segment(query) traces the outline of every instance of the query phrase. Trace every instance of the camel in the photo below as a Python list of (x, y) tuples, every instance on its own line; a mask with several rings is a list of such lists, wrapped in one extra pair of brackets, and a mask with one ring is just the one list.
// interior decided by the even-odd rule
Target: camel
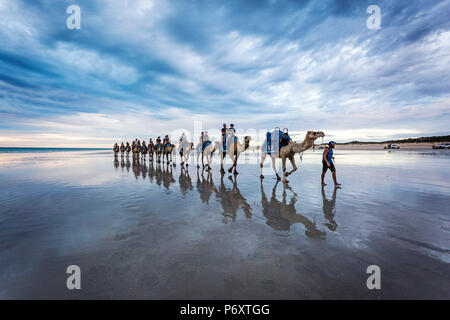
[(131, 150), (131, 146), (128, 144), (127, 143), (126, 150), (126, 156), (129, 157), (129, 154)]
[(135, 144), (133, 147), (132, 152), (134, 160), (135, 159), (139, 159), (140, 155), (139, 156), (140, 150), (139, 145)]
[(116, 143), (116, 146), (115, 144), (113, 148), (114, 156), (117, 156), (119, 151), (119, 147)]
[(181, 165), (183, 166), (185, 162), (187, 167), (189, 165), (188, 160), (189, 162), (189, 156), (193, 148), (193, 142), (190, 143), (186, 142), (179, 146), (179, 152), (181, 159)]
[(141, 152), (143, 161), (147, 160), (146, 159), (146, 155), (148, 150), (147, 146), (143, 144), (141, 147)]
[(206, 157), (207, 163), (206, 168), (209, 172), (211, 169), (210, 165), (212, 160), (212, 155), (219, 147), (219, 142), (216, 141), (213, 146), (212, 142), (207, 145), (203, 151), (202, 153), (202, 147), (200, 143), (197, 146), (197, 168), (201, 168), (198, 162), (200, 155), (202, 156), (202, 164), (203, 168), (205, 168), (204, 159), (204, 157)]
[[(164, 148), (163, 155), (163, 163), (164, 161), (164, 154), (166, 157), (166, 162), (167, 164), (171, 164), (173, 159), (173, 154), (175, 149), (175, 145), (171, 144), (169, 144)], [(169, 157), (170, 155), (170, 159), (169, 161)]]
[(124, 147), (123, 142), (120, 147), (121, 158), (122, 157), (124, 156), (125, 149), (125, 145)]
[[(287, 185), (283, 190), (282, 201), (279, 201), (276, 196), (276, 188), (280, 180), (277, 180), (272, 190), (270, 201), (267, 198), (264, 191), (262, 179), (260, 184), (261, 192), (261, 202), (263, 210), (263, 214), (267, 220), (266, 224), (275, 230), (280, 231), (289, 231), (292, 224), (300, 223), (305, 226), (305, 235), (311, 238), (323, 238), (327, 233), (318, 229), (315, 221), (311, 221), (306, 217), (296, 211), (295, 205), (297, 198), (297, 194)], [(290, 190), (293, 194), (289, 204), (287, 202), (287, 196), (286, 189)]]
[[(234, 174), (237, 175), (238, 173), (236, 169), (237, 161), (240, 154), (248, 149), (251, 138), (250, 136), (245, 136), (244, 139), (244, 143), (242, 144), (240, 143), (238, 138), (236, 136), (236, 141), (233, 141), (235, 136), (234, 135), (230, 135), (227, 139), (226, 146), (226, 154), (228, 154), (231, 159), (233, 163), (231, 167), (227, 170), (230, 174), (234, 168)], [(225, 172), (223, 166), (224, 153), (220, 151), (221, 163), (221, 172)]]
[(157, 144), (155, 147), (155, 153), (157, 161), (157, 162), (161, 162), (161, 158), (162, 150), (161, 144)]
[(149, 161), (153, 161), (154, 151), (154, 146), (153, 144), (149, 144), (148, 147)]
[[(326, 135), (321, 131), (308, 131), (303, 142), (301, 143), (297, 143), (292, 141), (289, 141), (288, 145), (282, 147), (279, 152), (273, 152), (270, 156), (272, 160), (272, 166), (277, 178), (277, 180), (281, 180), (276, 170), (275, 163), (277, 158), (282, 158), (283, 182), (286, 183), (289, 181), (285, 178), (297, 170), (294, 158), (294, 154), (303, 152), (308, 149), (311, 148), (315, 140), (320, 137), (324, 137)], [(264, 177), (262, 173), (263, 164), (265, 159), (267, 155), (267, 149), (266, 147), (267, 141), (265, 141), (262, 147), (261, 160), (260, 166), (261, 172), (260, 178), (263, 179)], [(286, 159), (289, 159), (291, 163), (293, 168), (290, 172), (286, 172)]]

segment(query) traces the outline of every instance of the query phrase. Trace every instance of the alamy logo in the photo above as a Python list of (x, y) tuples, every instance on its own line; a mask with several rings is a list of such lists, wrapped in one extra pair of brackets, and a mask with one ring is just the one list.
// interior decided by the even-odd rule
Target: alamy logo
[(381, 27), (381, 11), (379, 6), (375, 5), (370, 5), (367, 9), (367, 14), (371, 14), (371, 15), (367, 20), (366, 24), (368, 29), (374, 30), (375, 29), (380, 29)]
[(71, 274), (68, 278), (66, 282), (66, 285), (69, 290), (77, 289), (81, 289), (81, 270), (79, 266), (75, 265), (70, 265), (69, 267), (68, 265), (66, 272), (67, 274)]
[(69, 5), (71, 6), (67, 7), (66, 13), (71, 15), (67, 18), (66, 23), (66, 25), (69, 30), (77, 29), (81, 29), (81, 10), (79, 6), (75, 5)]
[(381, 289), (381, 270), (379, 266), (375, 265), (371, 265), (367, 267), (367, 274), (371, 274), (368, 278), (366, 282), (367, 288), (370, 290), (377, 289)]

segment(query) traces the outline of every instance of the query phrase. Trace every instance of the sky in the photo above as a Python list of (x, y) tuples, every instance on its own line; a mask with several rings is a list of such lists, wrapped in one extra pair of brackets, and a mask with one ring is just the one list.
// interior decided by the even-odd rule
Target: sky
[[(301, 140), (307, 130), (325, 131), (326, 138), (337, 142), (360, 141), (380, 141), (399, 138), (450, 134), (450, 0), (366, 1), (336, 0), (286, 1), (272, 0), (207, 0), (203, 1), (109, 0), (72, 1), (68, 0), (0, 0), (0, 146), (71, 147), (110, 147), (114, 142), (148, 138), (170, 134), (174, 142), (184, 130), (192, 141), (197, 141), (199, 131), (207, 129), (211, 136), (217, 135), (223, 123), (235, 123), (238, 135), (250, 135), (257, 141), (275, 127), (288, 128), (294, 139)], [(74, 4), (81, 9), (80, 29), (69, 29), (65, 23), (68, 18), (67, 7)], [(368, 5), (378, 5), (381, 15), (380, 29), (368, 29)]]

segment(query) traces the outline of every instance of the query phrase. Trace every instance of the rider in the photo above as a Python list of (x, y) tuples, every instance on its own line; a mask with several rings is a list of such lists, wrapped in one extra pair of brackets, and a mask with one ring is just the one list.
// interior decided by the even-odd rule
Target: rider
[(204, 136), (204, 132), (201, 132), (201, 134), (199, 138), (199, 143), (201, 147), (202, 152), (203, 152)]
[(223, 127), (221, 130), (221, 139), (222, 143), (223, 157), (225, 157), (226, 153), (226, 138), (227, 130), (227, 126), (224, 122)]
[(208, 142), (211, 142), (207, 131), (203, 132), (202, 133), (202, 137), (201, 135), (202, 143), (202, 153), (205, 147)]
[(144, 139), (142, 143), (141, 151), (147, 151), (147, 147)]
[(149, 139), (148, 147), (150, 148), (150, 147), (154, 148), (154, 144), (153, 143), (152, 138)]
[(159, 135), (156, 140), (156, 146), (161, 146), (161, 139)]
[(179, 140), (179, 152), (181, 155), (183, 151), (183, 147), (187, 140), (185, 133), (183, 132)]
[(163, 143), (163, 152), (167, 146), (168, 145), (170, 145), (170, 140), (168, 135), (167, 134), (164, 138)]
[(119, 147), (117, 141), (114, 145), (113, 150), (116, 151), (117, 150), (118, 152)]
[(235, 151), (233, 152), (236, 152), (237, 148), (237, 137), (235, 135), (236, 131), (234, 127), (234, 124), (230, 124), (230, 128), (228, 129), (227, 134), (233, 137), (234, 145), (234, 149)]

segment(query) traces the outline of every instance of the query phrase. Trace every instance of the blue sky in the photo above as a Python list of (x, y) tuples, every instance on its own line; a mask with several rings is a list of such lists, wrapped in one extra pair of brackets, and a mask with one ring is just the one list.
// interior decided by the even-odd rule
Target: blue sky
[[(347, 0), (283, 1), (270, 0), (238, 1), (180, 1), (136, 0), (70, 1), (0, 0), (0, 146), (110, 146), (115, 140), (129, 140), (167, 134), (178, 135), (182, 130), (193, 134), (195, 122), (214, 135), (224, 122), (235, 123), (240, 134), (257, 135), (275, 127), (288, 127), (296, 139), (307, 130), (323, 130), (329, 138), (339, 141), (363, 140), (382, 140), (402, 137), (450, 134), (450, 0), (434, 1), (351, 1)], [(367, 7), (372, 4), (379, 5), (381, 12), (381, 30), (371, 30), (366, 27)], [(81, 30), (68, 30), (66, 7), (76, 3), (81, 9)]]

